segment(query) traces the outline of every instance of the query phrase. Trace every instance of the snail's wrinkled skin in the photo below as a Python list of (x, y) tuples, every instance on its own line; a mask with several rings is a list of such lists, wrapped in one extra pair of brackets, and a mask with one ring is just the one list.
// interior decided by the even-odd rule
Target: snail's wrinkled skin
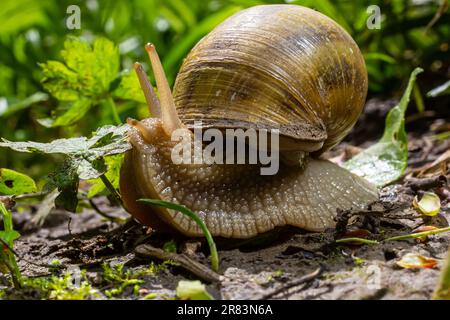
[(184, 124), (191, 125), (194, 121), (202, 119), (204, 125), (217, 128), (225, 127), (236, 128), (280, 128), (283, 140), (281, 147), (287, 150), (300, 150), (321, 153), (341, 141), (351, 129), (362, 111), (366, 97), (368, 82), (364, 59), (357, 45), (348, 33), (335, 22), (323, 14), (307, 8), (295, 5), (263, 5), (253, 7), (235, 14), (217, 27), (197, 44), (186, 58), (177, 77), (174, 89), (174, 98), (178, 113)]
[(192, 165), (173, 165), (170, 152), (175, 145), (164, 132), (159, 119), (147, 119), (140, 122), (146, 128), (145, 140), (140, 131), (133, 128), (129, 138), (134, 148), (126, 156), (121, 178), (121, 192), (126, 207), (141, 222), (158, 229), (170, 227), (188, 236), (202, 236), (201, 230), (191, 219), (173, 210), (150, 207), (135, 201), (142, 198), (157, 198), (185, 205), (195, 212), (202, 218), (213, 235), (230, 238), (249, 238), (270, 230), (278, 226), (290, 225), (313, 231), (321, 231), (335, 224), (334, 219), (337, 209), (361, 208), (378, 198), (377, 189), (365, 180), (328, 161), (310, 159), (305, 168), (282, 165), (278, 174), (274, 176), (261, 176), (258, 165)]

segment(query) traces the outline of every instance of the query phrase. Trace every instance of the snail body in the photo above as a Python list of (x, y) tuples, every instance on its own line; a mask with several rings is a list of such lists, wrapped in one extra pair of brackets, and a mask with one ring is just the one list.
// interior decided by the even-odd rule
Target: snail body
[[(233, 15), (199, 42), (184, 61), (177, 78), (172, 96), (155, 48), (151, 45), (147, 46), (159, 92), (158, 101), (140, 65), (134, 65), (153, 117), (141, 121), (129, 120), (132, 127), (128, 137), (133, 147), (127, 154), (121, 171), (120, 190), (127, 210), (140, 221), (156, 229), (172, 229), (189, 236), (201, 236), (202, 232), (194, 222), (180, 213), (164, 208), (151, 208), (136, 201), (142, 198), (155, 198), (182, 204), (194, 211), (202, 218), (213, 235), (229, 238), (249, 238), (280, 226), (291, 225), (313, 231), (320, 231), (333, 226), (336, 209), (361, 208), (378, 198), (377, 189), (367, 181), (328, 161), (315, 158), (339, 142), (353, 126), (362, 110), (367, 92), (367, 74), (362, 56), (357, 46), (348, 34), (332, 20), (310, 9), (292, 5), (268, 5), (253, 7)], [(172, 141), (171, 134), (178, 129), (185, 129), (187, 135), (199, 119), (205, 128), (228, 129), (280, 130), (279, 150), (286, 160), (275, 175), (261, 176), (259, 164), (174, 164), (170, 154), (178, 142)]]

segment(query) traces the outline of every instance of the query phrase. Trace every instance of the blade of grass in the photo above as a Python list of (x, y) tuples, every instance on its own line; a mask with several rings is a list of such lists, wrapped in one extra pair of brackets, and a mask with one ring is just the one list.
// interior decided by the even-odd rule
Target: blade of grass
[(339, 243), (354, 243), (363, 244), (374, 245), (379, 244), (379, 242), (375, 240), (370, 240), (362, 238), (354, 237), (350, 237), (352, 238), (345, 238), (339, 239), (334, 242)]
[(218, 254), (215, 243), (210, 232), (204, 222), (198, 216), (198, 215), (186, 207), (181, 205), (161, 200), (153, 199), (140, 199), (137, 201), (177, 211), (178, 211), (187, 216), (196, 222), (204, 234), (206, 238), (211, 254), (211, 260), (212, 270), (218, 272), (219, 261)]
[(427, 236), (441, 233), (445, 232), (450, 231), (450, 227), (445, 227), (447, 228), (441, 228), (428, 231), (421, 232), (404, 235), (397, 236), (388, 238), (382, 241), (392, 241), (405, 240), (409, 239), (426, 237)]

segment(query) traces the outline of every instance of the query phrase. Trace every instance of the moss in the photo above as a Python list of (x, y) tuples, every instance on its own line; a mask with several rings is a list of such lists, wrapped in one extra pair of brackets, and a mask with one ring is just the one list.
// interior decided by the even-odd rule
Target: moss
[(105, 291), (105, 295), (109, 298), (123, 294), (124, 290), (129, 287), (133, 286), (133, 295), (139, 295), (140, 285), (144, 283), (142, 279), (143, 277), (156, 274), (162, 270), (166, 269), (166, 265), (171, 263), (169, 260), (161, 264), (154, 264), (153, 262), (147, 267), (142, 269), (136, 270), (130, 270), (132, 269), (124, 270), (124, 264), (118, 264), (112, 267), (109, 264), (105, 263), (102, 266), (104, 273), (103, 275), (106, 282), (115, 287), (112, 289)]

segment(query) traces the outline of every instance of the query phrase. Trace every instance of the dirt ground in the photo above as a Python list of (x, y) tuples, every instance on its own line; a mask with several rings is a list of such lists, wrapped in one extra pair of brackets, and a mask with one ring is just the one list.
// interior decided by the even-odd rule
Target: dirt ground
[[(321, 233), (309, 233), (293, 228), (280, 229), (250, 241), (234, 241), (218, 239), (221, 277), (219, 281), (207, 284), (208, 291), (217, 299), (429, 299), (436, 284), (440, 266), (450, 245), (450, 233), (431, 236), (424, 243), (413, 240), (383, 242), (377, 245), (350, 245), (336, 244), (335, 239), (347, 235), (366, 233), (369, 239), (381, 240), (390, 236), (408, 234), (421, 225), (448, 226), (450, 219), (450, 192), (447, 185), (434, 179), (440, 173), (417, 170), (428, 166), (450, 149), (450, 140), (432, 140), (431, 136), (443, 130), (448, 130), (450, 113), (447, 100), (420, 117), (410, 116), (407, 120), (410, 153), (408, 170), (405, 178), (382, 190), (380, 201), (364, 212), (343, 212), (338, 215), (338, 228)], [(105, 298), (104, 292), (112, 286), (105, 281), (102, 265), (103, 260), (112, 265), (123, 264), (125, 269), (135, 271), (147, 267), (152, 259), (136, 255), (134, 251), (137, 244), (148, 243), (156, 248), (173, 239), (166, 235), (157, 234), (147, 235), (144, 227), (131, 223), (124, 226), (108, 220), (88, 208), (77, 214), (54, 210), (41, 229), (30, 226), (29, 221), (36, 212), (37, 207), (24, 207), (23, 213), (14, 213), (14, 223), (22, 236), (16, 243), (15, 250), (24, 257), (18, 262), (23, 274), (30, 277), (47, 276), (51, 274), (48, 268), (35, 265), (29, 262), (48, 263), (57, 259), (66, 266), (76, 266), (86, 271), (86, 278), (99, 293), (97, 299)], [(354, 146), (365, 148), (378, 139), (383, 129), (382, 123), (387, 112), (397, 101), (373, 99), (368, 102), (365, 113), (351, 135), (341, 144), (326, 156), (338, 162), (347, 158), (357, 150)], [(175, 297), (175, 289), (179, 280), (199, 278), (179, 265), (169, 264), (157, 272), (139, 278), (144, 281), (137, 292), (131, 286), (113, 297), (123, 299), (139, 299), (151, 292), (156, 299), (170, 299)], [(441, 197), (442, 210), (438, 216), (425, 220), (411, 207), (414, 196), (428, 190), (433, 191)], [(205, 244), (192, 239), (175, 239), (179, 250), (209, 268), (208, 249)], [(403, 269), (395, 263), (407, 253), (418, 253), (424, 256), (439, 259), (438, 267), (429, 269)], [(95, 202), (100, 210), (117, 217), (127, 217), (126, 213), (110, 206), (107, 198), (96, 198)], [(9, 297), (28, 298), (39, 298), (34, 291), (15, 292), (7, 289)], [(6, 284), (5, 276), (0, 276), (0, 288)], [(416, 179), (419, 171), (423, 173), (421, 180)], [(430, 179), (429, 183), (419, 183), (425, 179)]]

